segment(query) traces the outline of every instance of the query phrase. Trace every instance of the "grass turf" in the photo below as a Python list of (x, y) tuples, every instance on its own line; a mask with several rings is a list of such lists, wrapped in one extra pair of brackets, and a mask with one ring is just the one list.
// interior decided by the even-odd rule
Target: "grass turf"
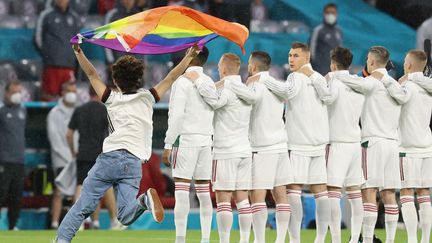
[[(170, 243), (174, 242), (175, 236), (175, 231), (149, 231), (133, 230), (119, 231), (88, 230), (79, 232), (72, 242), (75, 243), (134, 243), (151, 242)], [(55, 235), (55, 231), (0, 231), (0, 243), (50, 243)], [(302, 230), (302, 242), (314, 242), (315, 230)], [(200, 231), (192, 230), (187, 232), (187, 242), (200, 242)], [(406, 242), (406, 233), (399, 229), (397, 232), (395, 243), (402, 243)], [(276, 238), (276, 231), (272, 230), (268, 230), (266, 233), (266, 242), (274, 242)], [(342, 230), (342, 242), (348, 242), (350, 233), (349, 230)], [(239, 232), (234, 230), (231, 234), (231, 242), (238, 242), (239, 236)], [(385, 241), (385, 230), (376, 230), (376, 234), (381, 240)], [(213, 231), (211, 237), (211, 242), (217, 243), (218, 241), (217, 231)], [(326, 242), (331, 242), (330, 237), (328, 233)]]

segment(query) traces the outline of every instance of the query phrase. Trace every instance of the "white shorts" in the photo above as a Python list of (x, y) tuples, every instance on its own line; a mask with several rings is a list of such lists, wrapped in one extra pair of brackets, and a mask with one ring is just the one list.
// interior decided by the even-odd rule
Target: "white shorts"
[(307, 184), (311, 185), (316, 184), (327, 184), (327, 178), (326, 161), (324, 155), (320, 156), (306, 156), (293, 153), (290, 153), (290, 158), (292, 165), (294, 177), (294, 184)]
[(292, 172), (290, 160), (287, 152), (283, 153), (268, 153), (254, 152), (252, 158), (252, 189), (265, 189), (267, 190), (272, 189), (277, 186), (287, 185), (293, 182)]
[(211, 180), (211, 174), (212, 152), (210, 146), (203, 146), (201, 147), (173, 147), (171, 154), (172, 172), (172, 176), (175, 178), (202, 180)]
[(237, 158), (229, 159), (213, 160), (212, 173), (212, 182), (214, 190), (227, 191), (246, 190), (250, 190), (251, 186), (252, 170), (252, 158)]
[(363, 186), (363, 188), (379, 188), (380, 190), (385, 189), (400, 189), (401, 185), (398, 152), (398, 144), (397, 140), (383, 139), (374, 143), (373, 145), (365, 147), (364, 142), (362, 145), (362, 166), (364, 175), (366, 182)]
[(400, 173), (402, 184), (402, 188), (428, 188), (432, 187), (432, 174), (431, 176), (432, 168), (432, 157), (423, 158), (417, 157), (413, 157), (408, 154), (404, 154), (400, 153), (400, 169), (401, 169)]
[(360, 143), (333, 143), (329, 145), (329, 151), (327, 159), (327, 185), (342, 188), (342, 187), (359, 186), (364, 183), (364, 179), (362, 170), (361, 148)]

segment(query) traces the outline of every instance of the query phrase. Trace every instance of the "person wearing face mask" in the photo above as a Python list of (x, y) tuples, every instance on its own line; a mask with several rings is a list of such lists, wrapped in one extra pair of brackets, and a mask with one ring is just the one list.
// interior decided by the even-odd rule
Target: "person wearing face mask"
[(4, 104), (0, 104), (0, 191), (0, 205), (7, 201), (9, 202), (8, 209), (9, 230), (14, 229), (18, 220), (21, 204), (21, 200), (24, 183), (24, 162), (25, 140), (25, 127), (27, 115), (26, 110), (21, 105), (21, 85), (19, 81), (14, 81), (7, 84), (5, 88), (5, 93)]
[(342, 31), (337, 24), (337, 7), (334, 3), (330, 3), (324, 6), (323, 13), (323, 23), (314, 28), (310, 40), (311, 62), (314, 69), (323, 75), (327, 74), (330, 70), (330, 61), (329, 52), (334, 48), (342, 45), (343, 39), (343, 35)]
[[(48, 137), (51, 147), (51, 158), (54, 175), (56, 178), (65, 166), (73, 160), (73, 155), (69, 147), (66, 136), (69, 122), (73, 113), (77, 101), (76, 84), (72, 82), (67, 82), (62, 85), (61, 90), (62, 97), (59, 99), (58, 103), (49, 113), (47, 119), (47, 127)], [(58, 188), (55, 188), (52, 201), (51, 216), (51, 228), (57, 229), (59, 221), (62, 205), (62, 194)], [(75, 139), (75, 148), (77, 148), (77, 139)]]

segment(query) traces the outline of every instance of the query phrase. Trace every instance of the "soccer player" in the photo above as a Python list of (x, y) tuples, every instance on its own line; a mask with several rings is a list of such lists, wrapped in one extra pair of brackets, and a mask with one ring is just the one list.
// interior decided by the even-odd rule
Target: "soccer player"
[(143, 62), (131, 56), (122, 56), (113, 66), (113, 79), (117, 90), (108, 89), (100, 78), (95, 68), (86, 57), (78, 45), (74, 45), (75, 54), (81, 67), (86, 74), (99, 97), (106, 104), (109, 118), (109, 127), (110, 135), (104, 140), (103, 151), (97, 159), (95, 164), (89, 172), (83, 184), (80, 198), (68, 212), (59, 227), (56, 241), (60, 243), (70, 242), (84, 219), (93, 213), (105, 191), (114, 186), (117, 195), (118, 219), (122, 224), (128, 225), (134, 222), (145, 210), (149, 210), (156, 222), (161, 222), (164, 217), (164, 211), (155, 189), (150, 188), (146, 193), (142, 194), (136, 199), (141, 177), (141, 163), (149, 159), (151, 153), (153, 104), (169, 89), (175, 80), (186, 68), (197, 52), (196, 48), (189, 49), (181, 63), (170, 72), (167, 77), (150, 90), (142, 89), (142, 79), (144, 68)]
[(263, 83), (269, 80), (273, 82), (278, 82), (269, 73), (271, 59), (267, 52), (255, 51), (250, 55), (248, 67), (249, 78), (247, 84), (251, 89), (251, 95), (236, 93), (240, 98), (252, 104), (253, 104), (250, 123), (249, 133), (249, 137), (252, 148), (252, 190), (251, 195), (254, 235), (255, 233), (255, 243), (265, 243), (265, 229), (268, 216), (267, 207), (265, 200), (267, 190), (272, 190), (273, 197), (276, 203), (276, 207), (277, 243), (284, 242), (289, 222), (291, 210), (286, 193), (286, 185), (293, 182), (291, 163), (288, 155), (287, 140), (286, 132), (284, 128), (283, 115), (284, 103), (282, 99), (272, 93), (265, 87)]
[(386, 242), (390, 243), (394, 242), (395, 237), (399, 211), (395, 196), (395, 189), (401, 188), (400, 170), (398, 158), (398, 136), (399, 119), (401, 111), (401, 104), (405, 103), (409, 98), (408, 90), (389, 76), (385, 68), (389, 59), (389, 53), (386, 48), (379, 46), (374, 46), (369, 49), (367, 60), (367, 71), (372, 75), (365, 78), (347, 78), (343, 75), (334, 75), (337, 79), (343, 82), (352, 89), (365, 94), (365, 103), (363, 109), (361, 118), (362, 130), (362, 164), (364, 176), (366, 181), (362, 189), (363, 204), (364, 208), (363, 229), (363, 242), (369, 243), (373, 241), (373, 235), (377, 217), (377, 209), (376, 193), (378, 188), (385, 207), (385, 216)]
[(336, 47), (330, 51), (330, 57), (331, 61), (330, 68), (331, 72), (327, 75), (332, 80), (332, 84), (334, 101), (328, 106), (330, 135), (330, 141), (327, 164), (327, 184), (331, 210), (330, 229), (333, 243), (341, 243), (341, 215), (340, 200), (342, 188), (346, 189), (347, 196), (351, 206), (351, 238), (350, 243), (357, 243), (360, 235), (363, 218), (363, 207), (361, 191), (361, 186), (364, 182), (361, 160), (361, 130), (359, 124), (360, 117), (364, 101), (364, 96), (350, 88), (333, 76), (337, 75), (341, 75), (347, 78), (351, 77), (348, 70), (351, 64), (353, 56), (349, 49), (340, 47)]
[[(175, 197), (174, 220), (176, 228), (176, 243), (181, 243), (185, 242), (187, 223), (187, 219), (190, 209), (189, 194), (191, 182), (194, 178), (197, 195), (200, 205), (200, 217), (201, 223), (202, 243), (209, 242), (211, 227), (213, 209), (209, 189), (212, 169), (211, 165), (212, 161), (212, 153), (211, 149), (212, 143), (213, 127), (212, 123), (214, 113), (211, 107), (203, 100), (198, 91), (190, 81), (186, 77), (181, 76), (174, 82), (170, 97), (168, 119), (168, 129), (166, 133), (165, 144), (162, 160), (167, 165), (171, 165), (172, 169), (172, 173), (175, 183)], [(203, 66), (206, 62), (209, 54), (207, 47), (203, 47), (202, 51), (191, 61), (185, 73), (196, 71), (202, 80), (214, 86), (213, 80), (208, 76), (203, 73)], [(169, 159), (170, 153), (172, 157), (170, 163)]]
[(315, 196), (316, 206), (316, 217), (317, 231), (315, 243), (324, 242), (330, 218), (330, 206), (326, 184), (327, 180), (326, 171), (326, 163), (325, 159), (326, 147), (329, 141), (329, 129), (327, 109), (326, 104), (331, 103), (332, 99), (331, 91), (328, 86), (326, 80), (318, 73), (312, 70), (310, 63), (310, 53), (307, 44), (296, 42), (293, 43), (289, 52), (289, 62), (291, 73), (288, 77), (285, 83), (269, 79), (264, 82), (265, 86), (275, 94), (287, 101), (286, 117), (286, 131), (288, 135), (288, 148), (290, 152), (290, 159), (292, 164), (294, 177), (294, 183), (288, 186), (288, 198), (292, 208), (292, 214), (289, 227), (290, 237), (290, 242), (300, 242), (300, 230), (303, 213), (301, 201), (301, 191), (304, 184), (309, 184), (312, 192)]
[[(421, 50), (410, 50), (405, 57), (404, 68), (405, 74), (400, 81), (407, 87), (411, 95), (409, 101), (402, 106), (399, 131), (401, 140), (400, 147), (400, 159), (402, 187), (400, 200), (402, 205), (401, 209), (408, 236), (408, 243), (417, 243), (417, 214), (414, 202), (414, 190), (417, 190), (417, 198), (420, 208), (419, 213), (422, 232), (422, 237), (421, 242), (426, 243), (430, 242), (430, 233), (432, 221), (432, 213), (429, 187), (432, 187), (432, 177), (429, 175), (432, 170), (432, 137), (429, 125), (431, 116), (432, 106), (432, 94), (417, 84), (416, 81), (425, 79), (423, 72), (427, 61), (427, 57), (425, 52)], [(432, 80), (429, 80), (429, 87), (432, 83)]]
[(248, 189), (250, 191), (252, 171), (252, 152), (248, 137), (250, 117), (252, 106), (242, 100), (240, 100), (234, 92), (248, 92), (249, 88), (243, 84), (239, 74), (240, 68), (240, 59), (237, 55), (230, 53), (226, 53), (221, 58), (218, 64), (219, 75), (221, 79), (218, 83), (218, 90), (215, 89), (213, 84), (199, 78), (198, 72), (191, 72), (185, 75), (194, 83), (204, 100), (215, 110), (214, 114), (213, 161), (212, 181), (213, 187), (216, 192), (217, 210), (217, 220), (220, 242), (225, 243), (230, 243), (230, 232), (233, 220), (232, 216), (231, 199), (233, 195), (236, 203), (239, 215), (240, 235), (240, 243), (248, 243), (252, 221), (252, 214), (248, 198)]

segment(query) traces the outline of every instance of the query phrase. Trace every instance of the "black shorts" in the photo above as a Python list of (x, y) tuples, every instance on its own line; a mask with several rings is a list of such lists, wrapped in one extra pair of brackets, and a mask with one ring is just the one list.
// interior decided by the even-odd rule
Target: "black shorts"
[(86, 178), (88, 173), (95, 163), (94, 161), (89, 161), (77, 160), (77, 185), (82, 185), (85, 178)]

